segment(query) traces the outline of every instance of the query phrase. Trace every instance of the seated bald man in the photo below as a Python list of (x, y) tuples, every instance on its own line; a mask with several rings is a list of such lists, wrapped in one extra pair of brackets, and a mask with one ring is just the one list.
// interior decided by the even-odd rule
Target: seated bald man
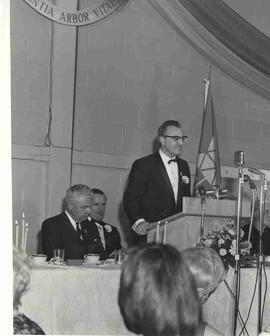
[(91, 190), (88, 186), (80, 184), (69, 187), (63, 201), (63, 212), (56, 216), (47, 219), (43, 222), (41, 231), (43, 250), (49, 261), (53, 256), (53, 249), (65, 249), (65, 259), (83, 259), (84, 254), (88, 252), (88, 241), (86, 237), (88, 229), (87, 224), (82, 222), (87, 219), (91, 212), (91, 208), (93, 200)]
[(100, 254), (100, 259), (106, 259), (111, 255), (113, 251), (118, 250), (122, 248), (120, 235), (116, 227), (109, 224), (103, 221), (105, 214), (106, 208), (107, 198), (105, 194), (102, 190), (95, 188), (92, 189), (93, 198), (93, 202), (91, 206), (91, 213), (88, 218), (89, 224), (87, 228), (88, 251), (91, 253), (95, 253)]

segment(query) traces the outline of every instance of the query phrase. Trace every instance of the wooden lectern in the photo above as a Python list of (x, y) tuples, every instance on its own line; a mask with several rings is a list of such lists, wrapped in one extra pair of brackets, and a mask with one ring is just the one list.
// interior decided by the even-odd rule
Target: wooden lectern
[[(200, 198), (183, 197), (183, 212), (174, 215), (157, 222), (150, 223), (148, 229), (147, 241), (150, 242), (156, 241), (157, 242), (170, 244), (181, 250), (195, 245), (199, 240), (201, 232), (201, 226), (202, 206)], [(226, 225), (230, 219), (234, 220), (236, 218), (237, 210), (237, 201), (227, 200), (220, 200), (207, 198), (205, 206), (204, 234), (207, 234), (208, 232)], [(248, 201), (242, 201), (242, 213), (241, 218), (245, 218), (250, 217), (250, 205)]]

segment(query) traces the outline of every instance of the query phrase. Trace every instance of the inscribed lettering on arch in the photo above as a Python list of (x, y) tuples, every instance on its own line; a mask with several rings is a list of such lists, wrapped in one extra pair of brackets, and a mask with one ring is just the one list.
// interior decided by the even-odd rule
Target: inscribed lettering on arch
[(59, 7), (54, 5), (47, 0), (22, 0), (35, 10), (42, 15), (52, 20), (61, 24), (69, 25), (74, 26), (79, 26), (91, 24), (103, 19), (115, 12), (119, 10), (126, 4), (128, 0), (99, 0), (96, 4), (89, 7), (85, 9), (79, 10), (71, 10), (63, 9)]

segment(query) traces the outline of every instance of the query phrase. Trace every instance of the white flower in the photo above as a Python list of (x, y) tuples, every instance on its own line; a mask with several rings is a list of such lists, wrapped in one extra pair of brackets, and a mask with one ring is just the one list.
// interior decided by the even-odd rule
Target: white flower
[(234, 230), (230, 229), (229, 231), (228, 229), (228, 233), (233, 236), (235, 235), (235, 234)]
[(231, 255), (235, 255), (236, 253), (236, 240), (235, 239), (232, 241), (231, 248), (229, 251), (231, 254)]
[(225, 256), (227, 253), (226, 249), (223, 248), (219, 250), (219, 254), (222, 256)]
[(250, 254), (250, 249), (252, 248), (252, 244), (248, 241), (245, 241), (241, 242), (240, 254), (241, 253), (242, 255), (246, 255)]
[(109, 224), (105, 224), (107, 225), (104, 225), (104, 227), (107, 233), (108, 231), (108, 233), (112, 232), (112, 228)]
[(182, 179), (183, 183), (188, 184), (189, 182), (189, 178), (186, 176), (182, 176)]
[(212, 244), (212, 240), (210, 239), (206, 239), (204, 243), (204, 244), (206, 247), (210, 247)]
[(218, 240), (218, 245), (220, 246), (225, 243), (224, 238), (223, 240), (222, 238)]

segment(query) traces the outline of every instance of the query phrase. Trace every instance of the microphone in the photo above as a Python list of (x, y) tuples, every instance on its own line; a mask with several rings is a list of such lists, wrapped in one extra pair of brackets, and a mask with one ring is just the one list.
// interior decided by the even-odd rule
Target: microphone
[(253, 182), (253, 178), (252, 180), (249, 175), (244, 175), (244, 182), (248, 182), (249, 184), (250, 189), (255, 191), (256, 190), (257, 192), (257, 187), (254, 181)]
[(234, 154), (234, 165), (237, 167), (243, 167), (243, 166), (245, 163), (245, 155), (243, 151), (236, 151)]
[(250, 189), (255, 191), (256, 189), (257, 191), (257, 187), (253, 180), (252, 180), (250, 177), (249, 182)]
[(201, 202), (202, 204), (205, 203), (206, 190), (205, 189), (203, 186), (200, 186), (198, 189), (198, 194), (199, 194), (201, 198)]
[(215, 191), (213, 190), (206, 190), (205, 192), (207, 196), (211, 196), (215, 195)]

